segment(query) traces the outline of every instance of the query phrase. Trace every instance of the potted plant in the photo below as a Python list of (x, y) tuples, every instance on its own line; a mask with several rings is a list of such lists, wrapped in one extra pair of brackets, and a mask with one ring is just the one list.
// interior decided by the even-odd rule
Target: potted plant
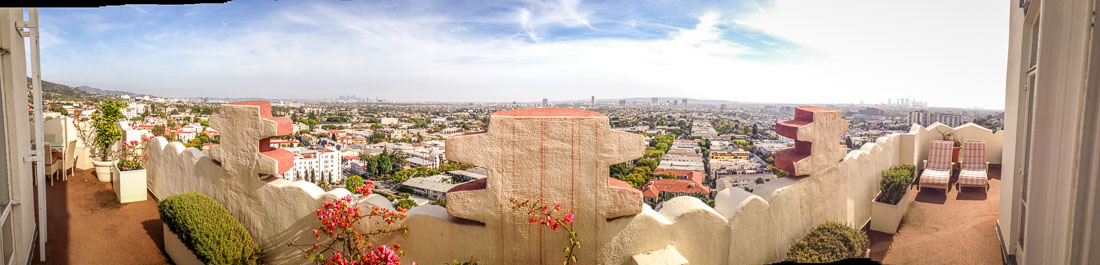
[(147, 187), (146, 178), (146, 171), (144, 167), (144, 163), (148, 157), (145, 151), (145, 145), (148, 138), (143, 137), (140, 141), (133, 141), (121, 143), (119, 148), (117, 164), (112, 170), (112, 182), (114, 190), (121, 203), (125, 203), (139, 201), (143, 201), (147, 199), (146, 192)]
[(870, 229), (876, 231), (892, 234), (896, 233), (902, 219), (910, 203), (908, 199), (908, 192), (910, 187), (915, 179), (916, 169), (915, 165), (904, 164), (895, 166), (888, 170), (882, 172), (882, 178), (880, 182), (880, 191), (872, 201), (871, 214), (871, 222)]
[(941, 135), (943, 141), (953, 141), (952, 157), (952, 161), (958, 163), (959, 161), (959, 156), (962, 144), (963, 139), (957, 136), (953, 131), (947, 130), (937, 130)]
[[(122, 117), (121, 110), (127, 105), (121, 101), (106, 100), (101, 102), (97, 106), (97, 111), (93, 113), (90, 119), (84, 119), (78, 118), (74, 120), (74, 124), (78, 131), (79, 136), (84, 144), (89, 150), (98, 180), (102, 182), (106, 182), (111, 181), (112, 169), (115, 165), (113, 149), (117, 141), (121, 139), (123, 133), (116, 122)], [(90, 126), (80, 126), (85, 123), (90, 123)]]

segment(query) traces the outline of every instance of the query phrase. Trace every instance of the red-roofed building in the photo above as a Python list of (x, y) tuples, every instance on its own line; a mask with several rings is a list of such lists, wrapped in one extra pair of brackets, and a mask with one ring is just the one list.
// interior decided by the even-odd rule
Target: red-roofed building
[(705, 172), (701, 171), (693, 170), (664, 169), (663, 169), (658, 169), (653, 171), (653, 175), (661, 175), (669, 173), (676, 175), (676, 179), (685, 180), (689, 180), (693, 181), (698, 184), (702, 184), (705, 179)]
[(272, 148), (285, 148), (298, 147), (300, 143), (300, 142), (296, 140), (274, 139), (270, 139), (270, 144)]
[(710, 193), (710, 189), (708, 187), (698, 184), (691, 180), (671, 179), (654, 179), (642, 186), (642, 191), (643, 197), (646, 202), (653, 203), (659, 196), (667, 194), (673, 196), (685, 195), (695, 193), (706, 195)]

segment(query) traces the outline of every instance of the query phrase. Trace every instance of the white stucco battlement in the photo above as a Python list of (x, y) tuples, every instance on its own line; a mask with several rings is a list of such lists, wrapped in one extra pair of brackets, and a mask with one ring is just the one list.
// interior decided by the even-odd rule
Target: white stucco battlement
[[(519, 199), (540, 199), (552, 205), (557, 204), (577, 214), (576, 225), (582, 244), (576, 253), (583, 264), (649, 264), (686, 261), (693, 264), (757, 264), (781, 261), (790, 245), (817, 224), (832, 220), (861, 228), (870, 218), (870, 202), (877, 191), (881, 171), (900, 163), (915, 164), (926, 157), (928, 142), (940, 136), (934, 129), (951, 130), (968, 139), (983, 140), (999, 154), (1002, 136), (969, 124), (955, 128), (914, 126), (910, 132), (885, 136), (848, 153), (832, 165), (816, 165), (817, 172), (811, 176), (782, 178), (757, 186), (753, 194), (737, 188), (719, 191), (713, 208), (692, 197), (678, 197), (664, 203), (660, 211), (655, 211), (607, 177), (610, 164), (640, 157), (645, 144), (633, 135), (611, 131), (605, 116), (594, 113), (575, 113), (570, 110), (546, 115), (511, 114), (490, 116), (489, 132), (456, 137), (448, 145), (448, 157), (488, 168), (489, 176), (485, 182), (465, 189), (470, 195), (448, 196), (448, 208), (430, 205), (412, 208), (403, 224), (410, 229), (407, 235), (383, 238), (384, 243), (400, 243), (407, 254), (404, 261), (435, 264), (476, 259), (482, 264), (560, 264), (568, 236), (526, 222), (525, 213), (512, 212), (506, 203), (510, 196)], [(225, 168), (226, 162), (243, 166), (256, 161), (221, 161), (221, 166), (203, 153), (157, 137), (150, 145), (149, 188), (157, 197), (197, 190), (215, 198), (245, 224), (264, 250), (267, 263), (300, 265), (303, 261), (298, 250), (285, 247), (288, 241), (312, 242), (311, 229), (318, 224), (313, 213), (325, 201), (349, 194), (341, 188), (326, 193), (311, 183), (233, 176)], [(254, 119), (260, 116), (240, 108), (218, 113), (246, 113), (223, 116), (227, 124), (248, 124), (235, 119)], [(366, 199), (372, 205), (393, 208), (386, 199), (375, 195)], [(364, 224), (361, 230), (376, 230), (380, 224)], [(1000, 155), (989, 156), (992, 163), (999, 164)], [(224, 140), (223, 145), (250, 144)], [(255, 149), (225, 148), (248, 153)], [(270, 136), (256, 135), (247, 139), (262, 139)], [(255, 157), (228, 153), (229, 157)], [(222, 109), (247, 107), (226, 105)]]

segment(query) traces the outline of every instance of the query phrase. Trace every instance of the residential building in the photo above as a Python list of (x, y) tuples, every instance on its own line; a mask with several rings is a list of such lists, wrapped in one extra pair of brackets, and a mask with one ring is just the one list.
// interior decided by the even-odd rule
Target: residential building
[(652, 203), (662, 196), (678, 196), (692, 194), (701, 194), (708, 197), (710, 193), (710, 189), (691, 180), (673, 179), (653, 179), (646, 183), (641, 189), (643, 197), (646, 202)]
[(908, 120), (910, 124), (918, 124), (927, 127), (934, 123), (938, 122), (953, 127), (955, 127), (963, 124), (961, 115), (956, 113), (948, 113), (930, 112), (923, 110), (909, 112)]
[(283, 148), (292, 152), (294, 155), (293, 161), (294, 165), (289, 171), (285, 172), (282, 176), (292, 181), (301, 180), (309, 181), (311, 178), (315, 181), (323, 181), (338, 182), (343, 181), (344, 177), (342, 174), (342, 159), (340, 152), (327, 148), (320, 150), (316, 150), (300, 148)]
[(380, 124), (385, 125), (395, 125), (399, 123), (399, 119), (397, 118), (380, 118), (379, 121)]
[(126, 107), (121, 110), (122, 114), (128, 119), (133, 119), (143, 114), (144, 114), (145, 110), (146, 104), (143, 103), (129, 102)]
[(453, 188), (458, 185), (453, 181), (451, 176), (444, 175), (440, 174), (427, 177), (411, 178), (401, 183), (402, 186), (410, 189), (412, 193), (432, 200), (446, 199), (446, 193)]

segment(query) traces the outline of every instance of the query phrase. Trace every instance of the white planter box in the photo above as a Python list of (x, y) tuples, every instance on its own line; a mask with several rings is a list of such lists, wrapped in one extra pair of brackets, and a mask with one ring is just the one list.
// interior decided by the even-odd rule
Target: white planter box
[(117, 166), (112, 168), (112, 182), (114, 190), (119, 199), (120, 203), (126, 203), (147, 200), (147, 188), (146, 169), (127, 171), (120, 171)]
[(163, 226), (164, 246), (166, 252), (173, 262), (178, 265), (201, 265), (203, 264), (191, 250), (187, 248), (177, 235), (172, 232), (165, 223)]
[[(907, 210), (911, 201), (908, 197), (911, 189), (907, 189), (901, 200), (895, 205), (877, 202), (872, 199), (871, 212), (871, 222), (870, 229), (876, 231), (892, 234), (895, 234), (899, 226), (901, 221)], [(877, 198), (881, 191), (874, 197)]]

